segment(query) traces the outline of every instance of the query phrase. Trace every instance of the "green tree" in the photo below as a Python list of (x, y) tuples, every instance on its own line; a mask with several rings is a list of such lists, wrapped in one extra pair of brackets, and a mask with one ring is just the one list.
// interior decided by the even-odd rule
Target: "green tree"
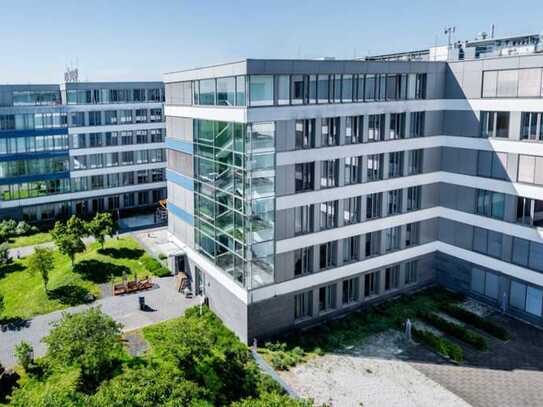
[[(84, 226), (82, 221), (72, 221), (72, 219), (79, 219), (72, 216), (68, 222), (64, 223), (60, 221), (56, 222), (53, 229), (51, 230), (51, 234), (58, 249), (62, 254), (69, 256), (72, 266), (73, 266), (76, 254), (85, 251), (85, 246), (82, 240), (84, 233)], [(79, 225), (81, 229), (78, 229), (78, 223)]]
[(33, 364), (34, 351), (32, 345), (25, 341), (21, 341), (15, 348), (15, 354), (17, 361), (17, 363), (25, 369), (27, 372)]
[(5, 243), (0, 243), (0, 267), (6, 266), (6, 265), (10, 263), (9, 250), (9, 246), (7, 242), (3, 242)]
[(41, 247), (35, 247), (33, 252), (31, 256), (30, 255), (27, 261), (28, 269), (31, 273), (38, 273), (41, 275), (44, 285), (46, 293), (48, 292), (49, 271), (53, 270), (54, 264), (54, 254), (52, 249)]
[(274, 393), (266, 393), (262, 395), (258, 398), (252, 398), (233, 403), (231, 407), (308, 407), (313, 406), (311, 402), (303, 400), (297, 400), (285, 395), (273, 392)]
[(67, 313), (63, 314), (62, 318), (54, 323), (53, 328), (43, 340), (48, 346), (48, 351), (46, 355), (46, 360), (53, 368), (74, 367), (80, 368), (83, 379), (92, 386), (106, 378), (122, 354), (121, 335), (121, 324), (117, 323), (109, 316), (101, 312), (100, 308), (91, 308), (83, 312), (71, 314)]
[(114, 229), (114, 222), (112, 217), (110, 213), (105, 212), (103, 213), (97, 213), (93, 219), (87, 223), (87, 229), (90, 234), (95, 237), (100, 244), (103, 249), (105, 240), (107, 236), (112, 236)]

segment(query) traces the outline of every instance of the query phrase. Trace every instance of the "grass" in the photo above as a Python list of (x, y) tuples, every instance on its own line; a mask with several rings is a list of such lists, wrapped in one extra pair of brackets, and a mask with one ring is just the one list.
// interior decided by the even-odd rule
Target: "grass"
[(49, 242), (53, 240), (51, 234), (47, 232), (39, 232), (29, 235), (21, 236), (9, 238), (8, 244), (10, 248), (16, 248), (33, 245)]
[(31, 274), (27, 269), (27, 258), (18, 260), (0, 270), (0, 293), (3, 297), (4, 303), (4, 310), (0, 317), (4, 322), (16, 319), (26, 319), (33, 316), (59, 310), (85, 302), (89, 293), (96, 298), (100, 296), (100, 284), (122, 281), (124, 275), (130, 280), (136, 276), (141, 279), (152, 275), (146, 265), (151, 257), (141, 248), (137, 241), (130, 237), (123, 237), (119, 239), (110, 239), (106, 241), (103, 250), (98, 242), (90, 244), (85, 252), (76, 256), (76, 263), (72, 269), (69, 258), (55, 251), (54, 258), (54, 269), (49, 272), (48, 294), (45, 292), (43, 282), (39, 274)]

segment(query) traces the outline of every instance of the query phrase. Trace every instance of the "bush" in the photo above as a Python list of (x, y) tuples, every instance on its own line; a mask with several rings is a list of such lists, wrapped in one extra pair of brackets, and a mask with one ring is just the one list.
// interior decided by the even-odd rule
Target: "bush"
[(140, 260), (146, 269), (152, 274), (159, 277), (163, 277), (171, 275), (170, 270), (165, 267), (156, 259), (148, 255), (143, 255)]
[(9, 251), (9, 247), (8, 243), (4, 242), (5, 243), (0, 243), (0, 267), (7, 266), (10, 262)]
[(21, 236), (26, 235), (37, 230), (37, 228), (32, 226), (26, 222), (24, 221), (20, 221), (17, 225), (14, 231), (14, 235)]
[(450, 322), (434, 313), (421, 313), (421, 318), (425, 320), (440, 330), (450, 335), (471, 345), (477, 349), (483, 351), (489, 348), (488, 347), (486, 340), (480, 335), (456, 323)]
[(507, 330), (491, 321), (485, 319), (474, 313), (452, 304), (443, 304), (439, 307), (446, 313), (487, 333), (501, 340), (509, 340), (511, 337)]
[(15, 348), (15, 353), (18, 364), (23, 367), (25, 371), (29, 370), (33, 363), (33, 356), (34, 352), (31, 344), (25, 341), (21, 341)]
[(455, 344), (428, 331), (420, 330), (412, 327), (412, 334), (415, 339), (420, 342), (431, 348), (435, 351), (459, 363), (463, 361), (463, 352), (462, 348)]

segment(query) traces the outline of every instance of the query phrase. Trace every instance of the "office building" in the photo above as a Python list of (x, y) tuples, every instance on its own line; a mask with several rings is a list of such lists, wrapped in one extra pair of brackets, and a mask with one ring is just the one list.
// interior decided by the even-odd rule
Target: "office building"
[(408, 292), (436, 282), (479, 299), (533, 323), (543, 325), (543, 243), (540, 227), (543, 223), (543, 55), (534, 36), (526, 36), (526, 44), (517, 39), (497, 39), (453, 44), (443, 48), (357, 60), (248, 60), (165, 74), (168, 164), (167, 175), (170, 238), (180, 249), (171, 259), (172, 268), (189, 274), (194, 292), (207, 296), (211, 308), (246, 342), (306, 326), (403, 292)]
[(103, 211), (111, 211), (121, 218), (147, 209), (151, 211), (166, 194), (165, 171), (165, 128), (163, 112), (164, 87), (162, 82), (74, 82), (57, 85), (0, 85), (0, 218), (23, 219), (34, 222), (49, 221), (74, 214), (84, 216)]

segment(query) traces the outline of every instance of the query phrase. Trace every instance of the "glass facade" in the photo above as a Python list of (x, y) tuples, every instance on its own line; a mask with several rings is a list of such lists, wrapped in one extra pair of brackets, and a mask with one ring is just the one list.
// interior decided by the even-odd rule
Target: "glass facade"
[(274, 276), (274, 217), (275, 165), (274, 161), (275, 131), (274, 123), (254, 123), (246, 125), (226, 122), (199, 120), (193, 120), (194, 142), (195, 214), (195, 241), (198, 249), (209, 257), (236, 281), (247, 288), (253, 288), (272, 283)]
[(365, 102), (391, 100), (426, 99), (426, 73), (413, 74), (330, 74), (308, 75), (304, 74), (288, 75), (257, 75), (237, 76), (169, 83), (170, 91), (166, 103), (174, 105), (203, 105), (248, 106), (255, 107), (262, 106), (342, 103)]

